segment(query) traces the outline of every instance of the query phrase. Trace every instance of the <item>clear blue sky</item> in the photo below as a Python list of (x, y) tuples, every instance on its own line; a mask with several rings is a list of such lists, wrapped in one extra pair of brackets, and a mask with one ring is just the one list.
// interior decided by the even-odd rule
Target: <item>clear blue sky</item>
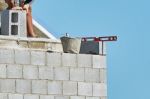
[(75, 37), (90, 36), (102, 36), (117, 35), (119, 38), (117, 42), (108, 43), (107, 49), (108, 55), (107, 54), (108, 70), (108, 93), (109, 99), (150, 99), (150, 43), (149, 45), (150, 39), (150, 0), (36, 0), (33, 4), (33, 17), (57, 37), (63, 36), (66, 32)]

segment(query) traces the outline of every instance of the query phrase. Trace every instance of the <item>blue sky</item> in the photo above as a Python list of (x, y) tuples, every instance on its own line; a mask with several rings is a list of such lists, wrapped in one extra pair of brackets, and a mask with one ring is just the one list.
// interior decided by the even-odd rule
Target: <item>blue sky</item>
[(36, 0), (33, 4), (33, 17), (41, 24), (57, 37), (63, 36), (67, 31), (70, 35), (74, 37), (93, 36), (102, 36), (117, 35), (119, 39), (117, 42), (111, 42), (107, 44), (107, 48), (108, 56), (107, 54), (108, 70), (108, 93), (109, 99), (150, 99), (150, 76), (149, 78), (150, 72), (150, 60), (149, 56), (150, 46), (149, 42), (150, 42), (150, 0)]

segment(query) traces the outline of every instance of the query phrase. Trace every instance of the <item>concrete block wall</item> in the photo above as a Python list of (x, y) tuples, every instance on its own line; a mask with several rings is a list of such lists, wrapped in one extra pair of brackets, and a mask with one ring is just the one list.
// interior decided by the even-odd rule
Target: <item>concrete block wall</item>
[(21, 49), (23, 50), (16, 49), (0, 48), (0, 99), (107, 99), (107, 95), (106, 74), (106, 56), (94, 55), (80, 54), (58, 53), (52, 53), (44, 51), (35, 50)]

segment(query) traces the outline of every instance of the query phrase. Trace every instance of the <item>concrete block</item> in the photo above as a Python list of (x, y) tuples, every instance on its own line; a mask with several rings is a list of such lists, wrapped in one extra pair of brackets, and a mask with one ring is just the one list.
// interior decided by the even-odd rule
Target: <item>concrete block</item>
[(93, 83), (93, 96), (107, 96), (107, 89), (106, 84), (102, 83)]
[(100, 82), (103, 83), (107, 83), (107, 70), (105, 69), (100, 69)]
[(12, 36), (10, 35), (17, 36), (25, 37), (27, 36), (27, 32), (26, 17), (26, 11), (12, 10), (5, 10), (2, 12), (1, 21), (1, 34), (4, 35), (8, 35)]
[(63, 67), (57, 67), (55, 68), (54, 69), (54, 74), (55, 80), (69, 80), (69, 68)]
[(23, 77), (26, 79), (38, 79), (38, 67), (34, 66), (24, 66), (23, 69)]
[(54, 76), (53, 78), (54, 74), (53, 71), (53, 67), (39, 67), (39, 79), (44, 79), (53, 80)]
[(97, 55), (93, 55), (93, 68), (106, 68), (106, 56)]
[(8, 99), (8, 95), (5, 93), (0, 93), (0, 99)]
[(21, 94), (9, 94), (8, 97), (8, 99), (23, 99), (23, 95)]
[(45, 54), (47, 53), (40, 51), (31, 51), (31, 64), (34, 65), (45, 65), (46, 61), (46, 55)]
[(2, 79), (4, 80), (0, 80), (0, 86), (1, 84), (0, 91), (3, 92), (7, 92), (10, 93), (8, 92), (13, 93), (15, 92), (15, 80), (11, 79)]
[(69, 96), (55, 96), (55, 99), (69, 99)]
[(16, 65), (8, 65), (7, 68), (7, 74), (8, 78), (22, 78), (22, 66)]
[(77, 95), (77, 82), (72, 82), (68, 81), (70, 82), (66, 81), (64, 82), (63, 83), (63, 95)]
[(30, 52), (27, 50), (15, 50), (15, 63), (18, 64), (30, 64)]
[(99, 99), (107, 99), (107, 96), (104, 96)]
[(78, 54), (77, 57), (78, 67), (92, 67), (92, 55), (82, 54)]
[(57, 94), (61, 95), (62, 93), (62, 82), (56, 81), (49, 81), (48, 84), (48, 94)]
[(86, 97), (86, 99), (100, 99), (100, 97)]
[(29, 80), (16, 80), (16, 92), (19, 93), (31, 93), (31, 81)]
[(39, 95), (27, 94), (25, 94), (24, 97), (24, 99), (39, 99)]
[(92, 96), (92, 83), (78, 82), (78, 95), (88, 96)]
[[(80, 53), (91, 54), (106, 54), (106, 46), (104, 42), (103, 41), (103, 45), (102, 42), (88, 41), (84, 42), (86, 41), (82, 41), (81, 46)], [(103, 47), (102, 48), (102, 46), (103, 46)]]
[(84, 68), (71, 68), (70, 71), (70, 80), (75, 81), (84, 81)]
[(14, 61), (14, 50), (2, 49), (0, 51), (0, 63), (6, 63), (4, 64), (9, 63), (11, 64), (12, 63), (13, 65)]
[(2, 64), (0, 64), (0, 78), (6, 78), (6, 65)]
[(77, 65), (77, 56), (78, 55), (74, 54), (63, 53), (62, 56), (62, 66), (76, 67)]
[(47, 92), (47, 81), (45, 80), (33, 80), (32, 83), (32, 93), (42, 94), (46, 94)]
[(56, 67), (60, 67), (61, 65), (61, 53), (48, 53), (47, 51), (47, 65)]
[(99, 69), (95, 69), (85, 68), (85, 81), (88, 82), (100, 82), (100, 76)]
[(54, 99), (54, 96), (46, 95), (40, 95), (40, 99)]
[(70, 99), (85, 99), (85, 96), (70, 96)]

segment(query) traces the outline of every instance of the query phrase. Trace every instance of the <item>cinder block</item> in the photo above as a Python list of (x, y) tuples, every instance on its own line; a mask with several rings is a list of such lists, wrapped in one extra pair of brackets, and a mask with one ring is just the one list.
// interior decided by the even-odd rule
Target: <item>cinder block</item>
[(85, 68), (85, 81), (88, 82), (100, 82), (100, 76), (99, 69), (95, 69)]
[(92, 55), (82, 54), (78, 54), (77, 57), (78, 67), (92, 67)]
[(92, 96), (92, 83), (90, 83), (78, 82), (78, 95), (88, 96)]
[(30, 52), (27, 50), (15, 50), (15, 63), (18, 64), (30, 64)]
[(99, 99), (107, 99), (107, 96), (104, 96)]
[(100, 82), (103, 83), (107, 83), (107, 70), (105, 69), (100, 69)]
[(93, 55), (93, 68), (106, 68), (106, 56), (97, 55)]
[(53, 71), (53, 67), (39, 67), (39, 79), (44, 79), (53, 80), (53, 73), (54, 75)]
[(31, 81), (29, 80), (16, 80), (16, 92), (19, 93), (31, 93)]
[(0, 88), (1, 92), (7, 92), (10, 93), (8, 92), (13, 93), (15, 92), (15, 80), (11, 79), (2, 79), (4, 80), (0, 80), (1, 87)]
[(40, 99), (54, 99), (54, 96), (46, 95), (40, 95)]
[(0, 99), (8, 99), (8, 98), (7, 94), (3, 93), (0, 93)]
[(70, 99), (85, 99), (85, 96), (70, 96)]
[(39, 99), (39, 95), (27, 94), (25, 94), (24, 97), (24, 99)]
[(60, 67), (61, 65), (61, 53), (48, 53), (47, 51), (47, 65), (56, 67)]
[(2, 49), (0, 51), (0, 63), (6, 63), (4, 64), (8, 63), (13, 64), (14, 62), (14, 50)]
[(107, 96), (107, 89), (106, 84), (102, 83), (93, 83), (93, 96)]
[(38, 67), (34, 66), (24, 66), (23, 69), (23, 77), (26, 79), (38, 79)]
[(69, 99), (69, 96), (55, 96), (55, 99)]
[(48, 94), (57, 94), (61, 95), (62, 93), (62, 82), (54, 81), (49, 81), (48, 84)]
[(12, 10), (5, 10), (2, 12), (1, 21), (1, 34), (4, 35), (9, 35), (18, 36), (25, 37), (27, 36), (27, 32), (26, 17), (26, 11)]
[(86, 97), (86, 99), (100, 99), (100, 97)]
[(32, 93), (42, 94), (46, 94), (47, 92), (47, 81), (45, 80), (33, 80), (32, 83)]
[(69, 80), (69, 68), (63, 67), (56, 67), (55, 69), (54, 67), (54, 72), (55, 80)]
[(76, 67), (77, 65), (77, 55), (75, 54), (63, 53), (62, 56), (62, 66)]
[(7, 68), (7, 74), (8, 78), (22, 78), (22, 66), (16, 65), (8, 65)]
[(31, 51), (31, 64), (34, 65), (45, 65), (46, 61), (45, 62), (46, 58), (46, 55), (45, 54), (47, 53), (40, 51)]
[(91, 54), (98, 54), (96, 55), (100, 54), (104, 54), (105, 56), (106, 52), (106, 46), (105, 42), (101, 43), (103, 42), (89, 41), (84, 42), (86, 41), (82, 41), (81, 44), (80, 53)]
[(0, 64), (0, 78), (6, 78), (6, 65), (2, 64)]
[(63, 95), (77, 95), (77, 82), (71, 82), (65, 81), (67, 82), (63, 82)]
[(23, 99), (23, 95), (21, 94), (9, 94), (8, 97), (8, 99)]
[(70, 71), (70, 80), (75, 81), (84, 81), (84, 68), (71, 68)]

